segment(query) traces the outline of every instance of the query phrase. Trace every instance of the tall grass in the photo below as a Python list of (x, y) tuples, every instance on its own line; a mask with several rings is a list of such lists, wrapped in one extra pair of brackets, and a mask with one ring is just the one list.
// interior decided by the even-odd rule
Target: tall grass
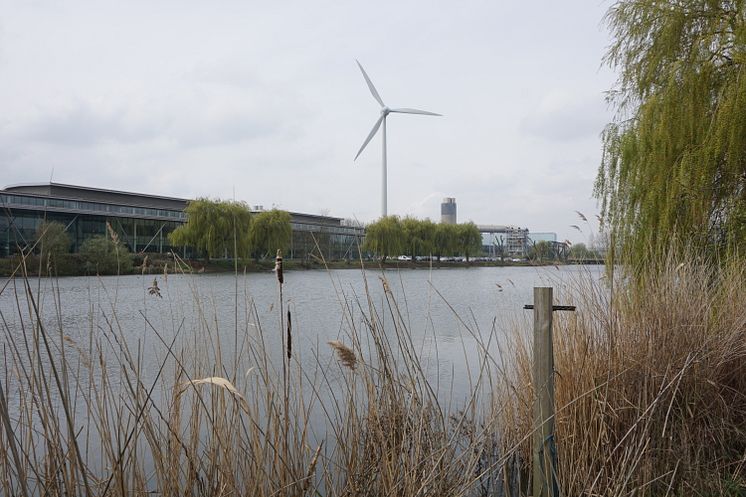
[[(587, 279), (577, 283), (574, 295), (579, 312), (569, 316), (555, 314), (555, 358), (556, 418), (560, 484), (564, 495), (746, 495), (746, 271), (744, 262), (732, 261), (715, 267), (690, 256), (681, 260), (669, 257), (634, 281), (617, 281), (612, 301), (606, 288)], [(520, 446), (526, 462), (531, 450), (524, 438), (531, 430), (531, 383), (530, 345), (521, 337), (516, 337), (516, 366), (501, 396), (507, 408), (500, 413), (504, 447)]]
[[(139, 318), (158, 344), (157, 363), (144, 364), (145, 345), (128, 337), (121, 323), (116, 298), (88, 317), (87, 329), (71, 329), (57, 309), (57, 320), (44, 319), (39, 302), (48, 300), (21, 267), (20, 276), (9, 282), (2, 297), (15, 299), (15, 316), (3, 316), (3, 379), (0, 398), (0, 495), (250, 495), (254, 496), (355, 495), (473, 495), (486, 448), (494, 446), (492, 435), (485, 429), (476, 392), (462, 409), (453, 413), (441, 407), (421, 365), (400, 309), (384, 279), (384, 305), (375, 305), (369, 292), (355, 300), (340, 296), (340, 314), (343, 324), (339, 340), (315, 350), (313, 361), (300, 361), (298, 348), (289, 349), (290, 330), (263, 329), (253, 302), (246, 299), (246, 322), (237, 325), (235, 343), (221, 343), (217, 319), (213, 320), (194, 286), (194, 304), (199, 309), (195, 328), (181, 320), (165, 331), (144, 312)], [(278, 335), (287, 332), (286, 350), (270, 350)], [(144, 298), (160, 298), (163, 287), (143, 289)], [(62, 300), (51, 279), (55, 305)], [(100, 281), (105, 286), (117, 280)]]
[[(221, 343), (218, 319), (211, 315), (196, 287), (178, 298), (198, 308), (195, 324), (174, 318), (169, 330), (143, 312), (138, 318), (157, 344), (157, 363), (145, 363), (145, 345), (126, 336), (114, 294), (96, 318), (92, 303), (85, 330), (62, 320), (63, 303), (52, 278), (51, 294), (57, 320), (42, 319), (41, 302), (50, 300), (22, 268), (3, 287), (1, 298), (14, 300), (14, 316), (2, 315), (4, 382), (0, 383), (0, 495), (106, 495), (397, 496), (481, 496), (526, 495), (532, 427), (531, 346), (527, 329), (518, 327), (504, 358), (494, 357), (495, 328), (487, 337), (470, 336), (481, 352), (468, 367), (474, 374), (460, 404), (443, 405), (411, 338), (407, 316), (385, 278), (365, 282), (366, 293), (351, 298), (339, 289), (340, 338), (313, 349), (313, 358), (303, 357), (284, 314), (292, 305), (276, 306), (280, 329), (264, 329), (252, 299), (234, 299), (244, 315), (230, 343)], [(617, 281), (612, 295), (606, 282), (583, 278), (561, 294), (579, 307), (575, 315), (555, 315), (556, 414), (559, 482), (563, 495), (736, 495), (743, 488), (746, 438), (746, 266), (735, 262), (718, 267), (669, 259), (636, 283)], [(368, 285), (382, 285), (383, 299), (375, 302)], [(143, 289), (144, 298), (159, 298)]]

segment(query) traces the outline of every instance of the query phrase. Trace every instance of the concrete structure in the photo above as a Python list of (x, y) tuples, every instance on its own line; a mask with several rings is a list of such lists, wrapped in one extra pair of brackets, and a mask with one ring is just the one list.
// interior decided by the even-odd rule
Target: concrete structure
[[(85, 239), (98, 235), (105, 235), (107, 222), (133, 253), (165, 253), (171, 251), (183, 253), (185, 247), (172, 247), (168, 240), (168, 234), (186, 221), (185, 209), (189, 199), (169, 197), (54, 183), (10, 186), (0, 192), (0, 257), (18, 252), (32, 244), (39, 224), (45, 219), (64, 224), (73, 244), (73, 250), (77, 251)], [(292, 235), (289, 258), (308, 258), (314, 254), (329, 259), (358, 258), (357, 250), (364, 236), (364, 230), (361, 226), (348, 225), (340, 218), (291, 212)]]
[(509, 258), (522, 258), (526, 257), (529, 244), (529, 229), (503, 225), (479, 225), (477, 226), (482, 235), (484, 252), (490, 257)]
[(446, 224), (457, 224), (457, 206), (455, 198), (450, 197), (446, 197), (441, 204), (441, 223)]

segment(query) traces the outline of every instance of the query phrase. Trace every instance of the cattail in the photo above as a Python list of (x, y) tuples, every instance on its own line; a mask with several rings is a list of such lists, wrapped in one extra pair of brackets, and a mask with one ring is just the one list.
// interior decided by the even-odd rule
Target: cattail
[(280, 249), (277, 250), (274, 272), (276, 272), (278, 282), (281, 286), (284, 282), (283, 271), (282, 263), (283, 265), (282, 253)]
[(288, 308), (287, 315), (287, 345), (286, 343), (287, 351), (287, 357), (289, 361), (291, 359), (292, 349), (292, 335), (291, 328), (292, 330), (291, 319), (291, 312)]
[(338, 356), (341, 363), (346, 367), (350, 368), (351, 370), (355, 370), (357, 362), (356, 354), (348, 347), (341, 342), (342, 341), (334, 340), (327, 343), (336, 350)]

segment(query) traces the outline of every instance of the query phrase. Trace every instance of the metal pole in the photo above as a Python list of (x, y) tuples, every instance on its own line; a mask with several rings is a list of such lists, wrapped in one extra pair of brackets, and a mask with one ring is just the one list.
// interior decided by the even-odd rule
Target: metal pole
[(533, 412), (534, 425), (532, 450), (533, 470), (533, 497), (560, 497), (556, 477), (556, 459), (554, 405), (554, 374), (552, 331), (553, 289), (549, 287), (534, 287), (533, 383), (534, 387)]
[(386, 119), (385, 115), (383, 120), (382, 141), (382, 217), (387, 216), (387, 154), (386, 131)]

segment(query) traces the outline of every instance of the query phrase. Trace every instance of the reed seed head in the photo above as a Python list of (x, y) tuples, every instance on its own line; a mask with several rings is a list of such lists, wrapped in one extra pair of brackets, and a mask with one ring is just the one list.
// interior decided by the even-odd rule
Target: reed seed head
[(345, 345), (340, 341), (336, 340), (333, 340), (328, 342), (328, 343), (337, 353), (339, 359), (342, 364), (352, 370), (356, 370), (357, 360), (356, 355), (350, 348)]

